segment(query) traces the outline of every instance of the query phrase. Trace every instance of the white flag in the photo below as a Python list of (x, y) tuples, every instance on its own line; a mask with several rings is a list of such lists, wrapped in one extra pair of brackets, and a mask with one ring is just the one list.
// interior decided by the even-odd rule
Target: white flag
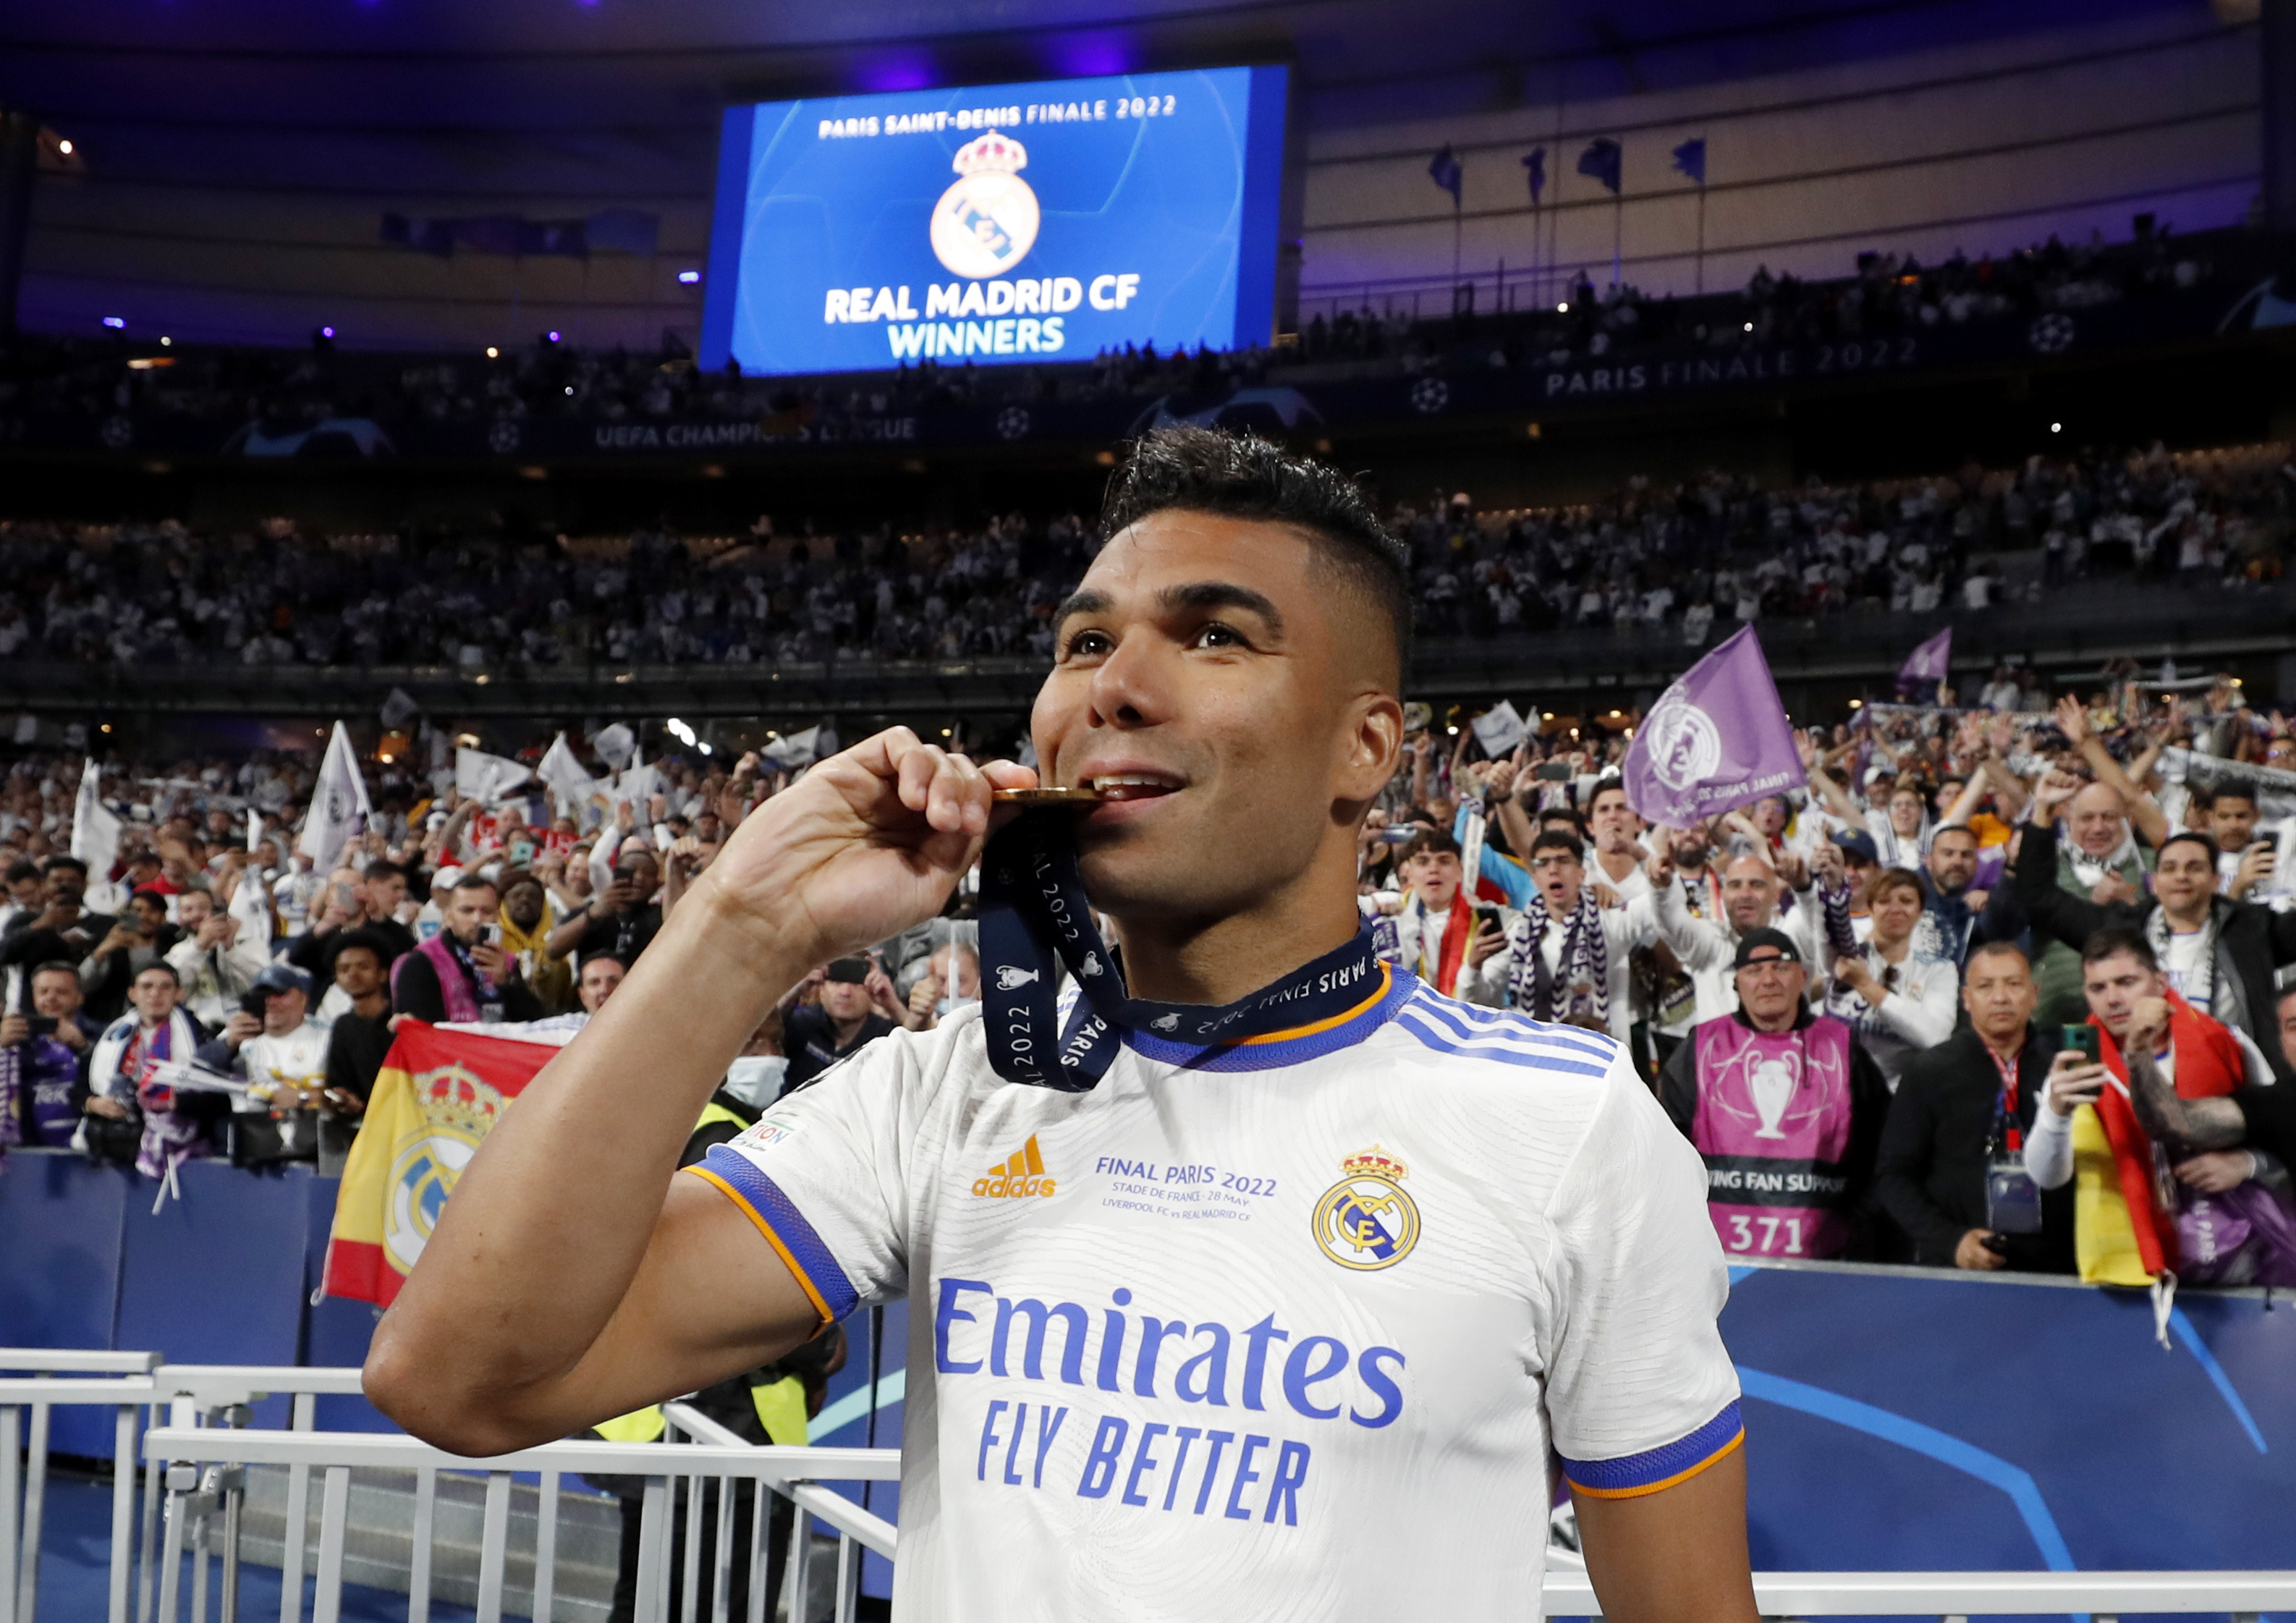
[(1462, 878), (1458, 894), (1463, 903), (1472, 907), (1477, 899), (1480, 867), (1485, 849), (1486, 820), (1480, 812), (1470, 808), (1464, 815), (1464, 827), (1462, 843)]
[(1487, 758), (1493, 760), (1504, 758), (1522, 744), (1527, 736), (1525, 723), (1509, 701), (1503, 701), (1473, 720), (1472, 730)]
[(461, 795), (486, 805), (494, 805), (534, 775), (531, 769), (514, 760), (466, 747), (457, 747), (455, 754), (455, 788)]
[(330, 873), (345, 845), (360, 830), (372, 809), (346, 726), (338, 720), (325, 753), (297, 848), (310, 859), (315, 873)]
[(596, 791), (596, 780), (578, 762), (562, 730), (541, 760), (536, 775), (558, 797), (563, 812), (570, 802), (580, 802)]
[(615, 800), (630, 802), (641, 824), (647, 820), (651, 796), (664, 790), (664, 782), (659, 769), (644, 763), (641, 753), (634, 750), (630, 765), (619, 774), (611, 794)]
[(632, 731), (627, 725), (618, 723), (603, 729), (592, 740), (594, 749), (601, 759), (618, 772), (626, 767), (633, 758), (636, 741)]
[(248, 827), (246, 838), (246, 848), (250, 854), (257, 850), (263, 838), (263, 824), (261, 813), (258, 807), (250, 805), (248, 810)]
[(242, 939), (260, 946), (267, 954), (274, 932), (269, 897), (259, 870), (251, 863), (242, 869), (227, 908), (229, 915), (240, 921)]
[(761, 753), (765, 758), (784, 768), (793, 768), (808, 765), (816, 759), (822, 728), (816, 726), (797, 733), (780, 736), (768, 742)]
[(102, 805), (100, 799), (100, 768), (92, 755), (86, 761), (75, 806), (70, 848), (71, 855), (88, 865), (88, 883), (85, 905), (94, 911), (114, 910), (106, 900), (111, 894), (111, 874), (118, 858), (122, 820)]

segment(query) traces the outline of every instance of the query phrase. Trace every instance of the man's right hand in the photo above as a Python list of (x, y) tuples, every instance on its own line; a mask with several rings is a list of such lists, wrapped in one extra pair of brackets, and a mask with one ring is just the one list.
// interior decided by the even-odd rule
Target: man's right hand
[(222, 1030), (222, 1038), (227, 1047), (234, 1053), (247, 1041), (260, 1034), (263, 1029), (262, 1020), (242, 1009), (234, 1011), (227, 1019)]
[(16, 1046), (27, 1041), (30, 1034), (29, 1020), (20, 1012), (12, 1012), (0, 1018), (0, 1046)]
[(2062, 1049), (2054, 1056), (2044, 1086), (2044, 1101), (2049, 1111), (2061, 1117), (2070, 1117), (2079, 1105), (2095, 1103), (2109, 1074), (2106, 1066), (2089, 1060), (2078, 1049)]
[(1981, 1228), (1972, 1228), (1964, 1233), (1957, 1243), (1954, 1257), (1955, 1267), (1969, 1271), (1997, 1271), (2007, 1266), (2006, 1258), (1987, 1247), (1983, 1242), (1991, 1237), (1991, 1232)]
[(706, 895), (722, 921), (753, 934), (769, 956), (816, 963), (850, 953), (934, 915), (976, 857), (990, 829), (992, 789), (1035, 787), (1036, 773), (1009, 762), (975, 763), (921, 742), (908, 728), (891, 729), (815, 767), (802, 780), (747, 817), (689, 895)]
[(85, 1102), (85, 1113), (115, 1120), (125, 1120), (128, 1114), (127, 1107), (121, 1101), (102, 1095), (91, 1095)]

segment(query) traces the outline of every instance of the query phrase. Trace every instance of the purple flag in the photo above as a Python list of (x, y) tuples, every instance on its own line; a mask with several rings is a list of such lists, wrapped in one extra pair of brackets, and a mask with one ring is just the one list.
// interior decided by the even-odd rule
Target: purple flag
[(1922, 683), (1935, 684), (1943, 682), (1948, 676), (1951, 652), (1952, 629), (1948, 626), (1919, 645), (1902, 666), (1898, 679), (1900, 688), (1908, 688)]
[(1752, 627), (1747, 626), (1710, 652), (1661, 695), (1636, 734), (1624, 760), (1623, 779), (1629, 803), (1639, 815), (1652, 822), (1679, 828), (1807, 783), (1792, 733)]

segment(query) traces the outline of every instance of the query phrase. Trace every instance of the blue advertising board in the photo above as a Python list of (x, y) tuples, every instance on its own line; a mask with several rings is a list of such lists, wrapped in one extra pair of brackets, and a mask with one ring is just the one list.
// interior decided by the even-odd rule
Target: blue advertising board
[(1268, 342), (1272, 324), (1277, 205), (1283, 160), (1286, 70), (1262, 66), (809, 99), (731, 107), (724, 119), (702, 332), (701, 365), (772, 375), (883, 369), (922, 362), (987, 365), (1082, 359), (1126, 344), (1225, 349)]

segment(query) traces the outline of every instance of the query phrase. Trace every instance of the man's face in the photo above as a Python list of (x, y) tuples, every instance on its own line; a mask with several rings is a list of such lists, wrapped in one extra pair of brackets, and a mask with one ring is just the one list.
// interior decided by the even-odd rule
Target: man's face
[(504, 911), (521, 930), (531, 930), (543, 918), (545, 901), (544, 893), (539, 882), (523, 881), (512, 886), (504, 899)]
[(495, 890), (488, 884), (459, 889), (451, 892), (443, 913), (445, 927), (467, 947), (477, 942), (483, 926), (496, 918), (498, 906)]
[(374, 952), (364, 947), (349, 947), (338, 951), (334, 963), (335, 985), (355, 1002), (373, 996), (382, 986), (383, 975), (382, 968)]
[(2091, 1012), (2100, 1024), (2119, 1041), (2123, 1035), (2138, 1001), (2162, 996), (2160, 977), (2128, 953), (2119, 953), (2083, 966), (2083, 989)]
[(2038, 995), (2028, 963), (2021, 954), (2005, 951), (1980, 953), (1971, 959), (1962, 989), (1962, 1001), (1973, 1027), (1982, 1036), (2005, 1045), (2023, 1031), (2038, 1005)]
[(1772, 923), (1778, 893), (1778, 880), (1768, 865), (1755, 857), (1740, 857), (1728, 865), (1723, 875), (1723, 899), (1725, 910), (1734, 930), (1740, 933)]
[(38, 901), (42, 889), (42, 881), (37, 873), (24, 876), (11, 882), (8, 888), (12, 900), (20, 906), (32, 906)]
[(1775, 840), (1785, 828), (1788, 818), (1787, 807), (1781, 799), (1771, 797), (1758, 802), (1752, 811), (1752, 819), (1758, 830), (1767, 838)]
[(370, 918), (393, 918), (405, 899), (407, 887), (406, 877), (398, 873), (377, 874), (362, 881), (365, 913)]
[(160, 968), (148, 968), (136, 976), (130, 988), (130, 1000), (144, 1021), (155, 1023), (167, 1018), (175, 1008), (179, 992), (178, 982), (174, 975)]
[(2175, 915), (2189, 916), (2201, 909), (2215, 892), (2217, 877), (2215, 867), (2204, 848), (2190, 840), (2179, 840), (2164, 847), (2158, 857), (2154, 878), (2154, 893), (2163, 907)]
[(971, 950), (958, 944), (953, 943), (935, 950), (929, 961), (929, 971), (941, 981), (944, 996), (974, 1001), (980, 997), (979, 959)]
[(578, 995), (585, 1011), (594, 1015), (625, 977), (626, 970), (622, 963), (611, 958), (594, 957), (584, 964), (578, 987)]
[(865, 1017), (870, 1009), (870, 997), (865, 984), (827, 980), (821, 987), (821, 1005), (832, 1020), (842, 1021), (857, 1021)]
[(1932, 804), (1940, 818), (1950, 810), (1966, 787), (1966, 780), (1949, 776), (1940, 782), (1934, 794)]
[(154, 935), (166, 922), (166, 906), (152, 898), (138, 896), (131, 898), (130, 906), (137, 930), (145, 936)]
[(2119, 792), (2105, 784), (2092, 784), (2077, 793), (2070, 802), (2068, 817), (2075, 844), (2087, 855), (2099, 860), (2108, 856), (2120, 845), (2126, 835), (2126, 822)]
[(2296, 990), (2282, 996), (2278, 1007), (2279, 1034), (2284, 1058), (2292, 1066), (2296, 1066)]
[(1114, 537), (1095, 559), (1059, 623), (1055, 663), (1033, 707), (1032, 736), (1048, 784), (1121, 781), (1119, 794), (1076, 817), (1075, 840), (1088, 893), (1119, 920), (1204, 920), (1240, 914), (1300, 879), (1321, 858), (1353, 868), (1353, 832), (1396, 764), (1401, 727), (1387, 633), (1377, 614), (1325, 573), (1312, 543), (1279, 526), (1180, 511), (1156, 513)]
[(1798, 1014), (1808, 976), (1804, 966), (1783, 956), (1775, 947), (1764, 947), (1734, 975), (1741, 1003), (1751, 1021), (1759, 1029), (1775, 1032), (1790, 1028)]
[(264, 1004), (264, 1030), (266, 1035), (280, 1036), (290, 1033), (302, 1024), (308, 1009), (308, 996), (300, 988), (266, 989)]
[(1449, 910), (1464, 879), (1464, 870), (1459, 857), (1450, 851), (1422, 851), (1402, 865), (1401, 873), (1405, 882), (1427, 911), (1439, 913)]
[(1578, 857), (1555, 847), (1538, 850), (1529, 865), (1532, 881), (1545, 898), (1550, 914), (1558, 917), (1577, 909), (1586, 873)]
[(1620, 849), (1635, 840), (1641, 832), (1642, 821), (1628, 804), (1626, 793), (1621, 789), (1606, 789), (1595, 796), (1589, 811), (1590, 827), (1600, 850)]
[(86, 886), (86, 876), (78, 868), (68, 865), (62, 865), (48, 870), (44, 880), (44, 895), (49, 904), (78, 908), (81, 904)]
[(1929, 873), (1940, 891), (1948, 896), (1956, 896), (1967, 889), (1975, 875), (1977, 865), (1977, 843), (1973, 835), (1965, 830), (1956, 828), (1939, 831), (1934, 838), (1927, 861)]
[(641, 903), (652, 897), (660, 885), (660, 871), (658, 863), (652, 851), (644, 849), (618, 856), (617, 877), (627, 875)]
[(51, 971), (36, 974), (31, 990), (34, 1011), (41, 1016), (63, 1020), (76, 1013), (82, 1004), (82, 993), (77, 975), (62, 971)]
[(1889, 815), (1893, 831), (1902, 838), (1909, 838), (1918, 833), (1922, 824), (1923, 807), (1919, 792), (1912, 789), (1899, 789), (1891, 793), (1889, 803)]
[(210, 894), (201, 891), (187, 891), (177, 898), (177, 922), (187, 933), (195, 933), (215, 912)]
[(2211, 804), (2209, 816), (2209, 831), (2221, 850), (2237, 852), (2243, 850), (2253, 840), (2259, 813), (2255, 803), (2251, 799), (2226, 792), (2218, 794)]

